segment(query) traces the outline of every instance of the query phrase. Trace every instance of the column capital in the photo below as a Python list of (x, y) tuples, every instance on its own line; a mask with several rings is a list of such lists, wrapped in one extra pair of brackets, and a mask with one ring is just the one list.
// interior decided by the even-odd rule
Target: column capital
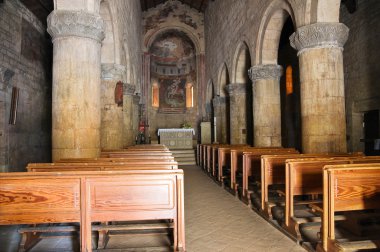
[(225, 105), (226, 101), (226, 97), (222, 97), (218, 96), (212, 99), (213, 106), (214, 105), (215, 106), (220, 106)]
[(229, 95), (232, 96), (240, 94), (245, 94), (246, 92), (246, 84), (244, 83), (231, 83), (226, 86), (226, 90)]
[(133, 103), (138, 105), (140, 101), (140, 95), (133, 95)]
[(116, 80), (124, 82), (126, 82), (126, 78), (127, 70), (125, 66), (124, 65), (109, 63), (103, 63), (105, 64), (101, 64), (101, 76), (103, 80)]
[(128, 83), (124, 83), (123, 87), (124, 93), (124, 95), (134, 95), (135, 89), (136, 89), (135, 85)]
[(318, 48), (339, 48), (343, 50), (343, 47), (347, 40), (348, 39), (349, 29), (347, 26), (342, 23), (316, 23), (297, 28), (297, 31), (292, 34), (289, 39), (292, 47), (298, 50), (298, 55), (305, 51), (309, 49)]
[(268, 64), (266, 65), (258, 65), (251, 67), (248, 71), (249, 76), (252, 81), (254, 82), (258, 80), (274, 79), (278, 79), (282, 76), (283, 72), (283, 70), (282, 66), (274, 64)]
[(47, 32), (51, 35), (53, 40), (57, 38), (71, 36), (81, 37), (93, 39), (100, 42), (104, 39), (104, 23), (100, 15), (95, 15), (87, 12), (79, 11), (55, 10), (48, 15), (47, 22)]

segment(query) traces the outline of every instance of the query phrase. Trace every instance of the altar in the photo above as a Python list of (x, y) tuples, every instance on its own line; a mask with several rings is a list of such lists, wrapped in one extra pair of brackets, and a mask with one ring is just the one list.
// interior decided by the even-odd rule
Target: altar
[(193, 142), (192, 140), (195, 133), (194, 129), (190, 128), (191, 129), (185, 128), (175, 128), (171, 129), (158, 129), (159, 143), (162, 144), (166, 145), (169, 149), (193, 149)]

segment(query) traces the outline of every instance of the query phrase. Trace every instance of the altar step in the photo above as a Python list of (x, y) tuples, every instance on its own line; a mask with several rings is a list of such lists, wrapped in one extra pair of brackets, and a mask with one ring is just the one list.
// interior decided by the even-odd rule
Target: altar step
[(171, 150), (175, 160), (177, 161), (180, 166), (183, 165), (194, 165), (196, 164), (195, 157), (195, 150), (193, 149), (180, 149), (178, 150)]

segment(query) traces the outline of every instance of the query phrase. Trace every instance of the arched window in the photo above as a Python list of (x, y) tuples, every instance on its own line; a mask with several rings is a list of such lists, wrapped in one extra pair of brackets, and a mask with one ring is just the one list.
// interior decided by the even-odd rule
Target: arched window
[(293, 83), (292, 70), (292, 66), (287, 66), (286, 71), (286, 95), (289, 95), (293, 93)]
[(193, 99), (193, 88), (194, 90), (192, 83), (187, 83), (186, 86), (186, 108), (192, 108), (194, 106)]
[(159, 85), (156, 83), (155, 82), (152, 86), (152, 107), (158, 108), (159, 106)]

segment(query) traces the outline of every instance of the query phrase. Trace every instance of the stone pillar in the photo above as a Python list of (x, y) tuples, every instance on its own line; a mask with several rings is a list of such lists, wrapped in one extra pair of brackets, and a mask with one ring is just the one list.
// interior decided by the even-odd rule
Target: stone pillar
[(252, 89), (253, 91), (253, 102), (254, 142), (254, 146), (259, 147), (270, 147), (281, 146), (281, 112), (280, 89), (280, 78), (282, 74), (282, 67), (278, 65), (258, 65), (252, 67), (249, 71), (249, 75), (253, 83)]
[(227, 143), (227, 120), (226, 115), (227, 117), (226, 110), (226, 97), (220, 97), (218, 96), (213, 99), (214, 116), (216, 117), (216, 137), (215, 142), (217, 142), (221, 144), (223, 144)]
[(134, 137), (136, 137), (139, 129), (139, 125), (140, 117), (139, 119), (140, 99), (140, 95), (134, 95), (133, 98), (133, 131)]
[(134, 128), (133, 122), (134, 116), (134, 99), (135, 85), (127, 83), (125, 83), (124, 86), (123, 110), (124, 114), (124, 127), (123, 138), (124, 146), (128, 146), (136, 144), (135, 143), (135, 139), (136, 133), (133, 128)]
[(117, 82), (120, 81), (124, 82), (126, 78), (126, 67), (122, 65), (114, 64), (102, 64), (101, 67), (102, 72), (101, 95), (101, 150), (112, 149), (119, 149), (123, 148), (123, 105), (119, 106), (115, 101), (115, 90)]
[(344, 24), (338, 23), (317, 23), (298, 28), (296, 32), (290, 37), (291, 44), (298, 52), (300, 67), (301, 97), (302, 137), (302, 148), (304, 153), (329, 152), (347, 152), (346, 139), (345, 104), (344, 89), (343, 56), (343, 46), (347, 40), (349, 30)]
[(247, 144), (246, 134), (247, 136), (246, 121), (246, 90), (247, 88), (245, 83), (234, 83), (226, 86), (226, 88), (230, 98), (230, 144)]
[(48, 17), (48, 32), (52, 36), (53, 44), (53, 72), (52, 105), (52, 150), (53, 162), (62, 158), (77, 157), (98, 157), (100, 150), (100, 121), (101, 117), (100, 106), (100, 56), (101, 42), (104, 37), (104, 25), (101, 17), (97, 14), (81, 11), (55, 10)]

